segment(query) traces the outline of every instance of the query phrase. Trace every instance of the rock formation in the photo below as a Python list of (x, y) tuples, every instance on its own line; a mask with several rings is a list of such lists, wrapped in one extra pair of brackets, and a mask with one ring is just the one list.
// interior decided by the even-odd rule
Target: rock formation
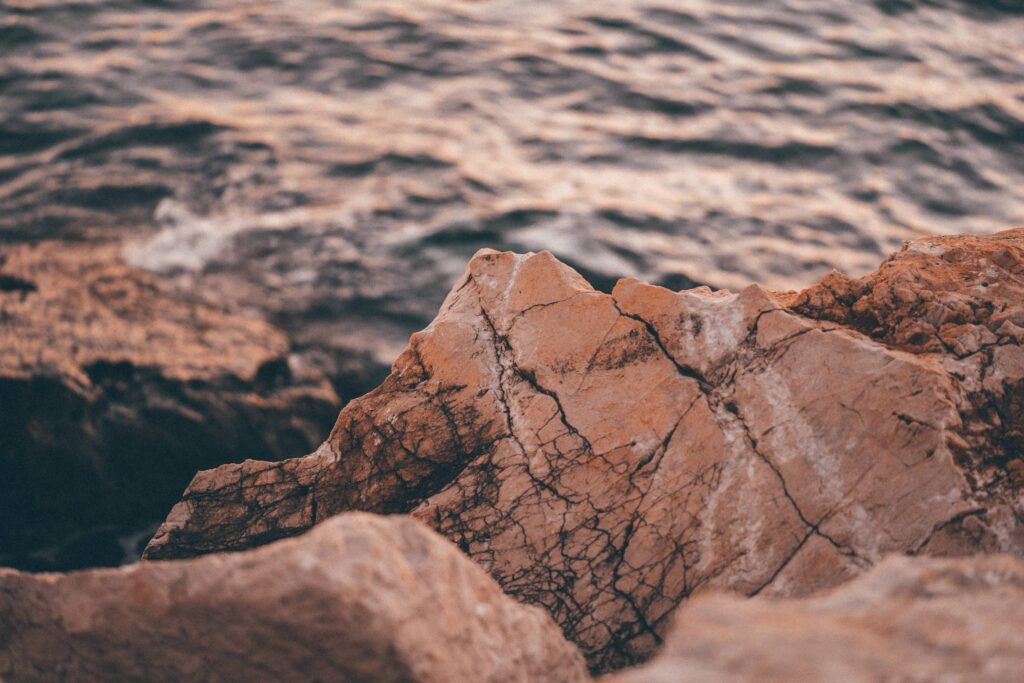
[(651, 664), (601, 680), (607, 683), (689, 683), (803, 681), (842, 681), (851, 683), (883, 681), (1015, 681), (1024, 669), (1024, 632), (1020, 628), (1020, 616), (1024, 607), (1024, 563), (1017, 559), (998, 555), (959, 560), (891, 557), (857, 579), (819, 597), (796, 600), (743, 599), (734, 595), (699, 595), (680, 609), (665, 645)]
[(290, 365), (286, 337), (266, 323), (220, 311), (162, 289), (158, 281), (123, 264), (114, 245), (44, 243), (11, 249), (0, 264), (0, 488), (0, 551), (13, 553), (56, 539), (65, 527), (159, 519), (178, 496), (197, 469), (249, 457), (277, 458), (313, 449), (327, 431), (338, 406), (338, 398), (323, 376)]
[(300, 681), (463, 681), (568, 683), (586, 680), (586, 668), (577, 649), (562, 639), (555, 624), (538, 608), (521, 605), (503, 594), (495, 583), (452, 545), (411, 519), (354, 513), (338, 516), (309, 534), (246, 553), (211, 556), (184, 562), (147, 562), (119, 569), (102, 569), (67, 574), (31, 575), (0, 569), (0, 677), (5, 681), (66, 680), (112, 681), (251, 680)]
[(149, 558), (181, 557), (249, 547), (301, 531), (341, 511), (410, 512), (455, 542), (521, 601), (543, 606), (583, 650), (593, 671), (604, 671), (643, 659), (661, 642), (674, 608), (694, 593), (716, 586), (751, 595), (795, 596), (830, 587), (871, 567), (887, 552), (955, 554), (980, 550), (1024, 552), (1022, 430), (1024, 380), (1024, 229), (989, 236), (923, 239), (908, 244), (872, 275), (857, 281), (834, 274), (803, 293), (772, 293), (753, 285), (736, 294), (697, 289), (678, 293), (626, 279), (604, 295), (546, 253), (521, 256), (484, 250), (474, 258), (430, 327), (413, 337), (382, 386), (343, 409), (327, 441), (311, 456), (276, 463), (249, 461), (199, 473), (146, 550)]

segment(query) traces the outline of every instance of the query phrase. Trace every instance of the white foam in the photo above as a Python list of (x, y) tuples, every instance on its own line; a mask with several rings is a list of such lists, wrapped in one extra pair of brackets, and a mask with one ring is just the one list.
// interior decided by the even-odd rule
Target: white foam
[(181, 204), (171, 199), (165, 199), (159, 203), (154, 214), (155, 221), (164, 226), (160, 232), (146, 242), (126, 245), (123, 252), (124, 259), (135, 267), (156, 272), (190, 271), (199, 272), (224, 251), (234, 235), (245, 229), (245, 221), (234, 219), (217, 220), (196, 216)]
[[(216, 260), (226, 256), (238, 234), (253, 231), (274, 231), (296, 226), (330, 225), (337, 227), (350, 224), (352, 220), (351, 212), (330, 208), (298, 207), (282, 211), (255, 213), (239, 210), (215, 216), (198, 216), (181, 203), (169, 198), (159, 203), (154, 213), (154, 222), (162, 229), (148, 240), (127, 244), (123, 250), (123, 256), (128, 263), (138, 268), (160, 273), (177, 272), (199, 272)], [(329, 238), (331, 247), (337, 258), (358, 258), (358, 251), (338, 234)], [(289, 274), (292, 283), (307, 281), (315, 277), (315, 271), (307, 268)]]

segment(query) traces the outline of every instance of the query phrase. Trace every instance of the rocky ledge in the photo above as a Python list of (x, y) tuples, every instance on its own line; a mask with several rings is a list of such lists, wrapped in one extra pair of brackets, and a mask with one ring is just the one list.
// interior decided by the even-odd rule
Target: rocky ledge
[[(51, 242), (10, 249), (0, 263), (0, 468), (0, 555), (2, 562), (43, 568), (74, 565), (74, 559), (31, 555), (29, 551), (65, 540), (70, 530), (103, 524), (130, 525), (162, 518), (197, 469), (252, 457), (278, 458), (310, 450), (323, 438), (338, 410), (339, 400), (323, 376), (291, 364), (286, 336), (264, 322), (212, 308), (165, 289), (158, 280), (124, 264), (115, 245), (91, 245)], [(116, 564), (123, 555), (111, 536), (99, 550), (94, 538), (87, 539), (93, 553), (83, 561)]]
[(584, 653), (592, 671), (605, 671), (645, 659), (664, 640), (674, 608), (691, 596), (715, 587), (750, 596), (803, 596), (868, 571), (888, 553), (956, 555), (985, 551), (1024, 553), (1024, 229), (989, 236), (936, 238), (913, 241), (861, 280), (833, 275), (803, 292), (775, 293), (753, 285), (740, 292), (672, 291), (626, 279), (604, 295), (547, 253), (523, 255), (482, 251), (474, 258), (430, 326), (413, 337), (383, 385), (343, 409), (327, 441), (312, 455), (276, 463), (248, 461), (198, 473), (146, 550), (149, 558), (179, 558), (250, 547), (300, 532), (342, 511), (410, 513), (451, 540), (521, 602), (542, 606)]

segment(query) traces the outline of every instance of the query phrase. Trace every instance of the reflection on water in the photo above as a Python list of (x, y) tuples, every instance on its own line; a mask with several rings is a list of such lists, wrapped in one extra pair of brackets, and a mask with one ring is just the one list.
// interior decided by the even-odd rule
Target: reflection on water
[[(341, 376), (362, 362), (389, 362), (409, 332), (427, 323), (468, 256), (481, 246), (522, 250), (550, 249), (604, 288), (622, 274), (682, 288), (696, 282), (735, 288), (754, 279), (782, 289), (809, 283), (833, 267), (861, 274), (904, 239), (927, 232), (990, 231), (1024, 223), (1024, 5), (1014, 0), (894, 0), (842, 3), (831, 0), (720, 1), (502, 0), (336, 1), (4, 0), (0, 10), (0, 235), (7, 242), (56, 236), (125, 238), (127, 255), (140, 266), (181, 275), (211, 298), (234, 301), (263, 312), (293, 333), (297, 345)], [(358, 390), (377, 376), (350, 380)]]

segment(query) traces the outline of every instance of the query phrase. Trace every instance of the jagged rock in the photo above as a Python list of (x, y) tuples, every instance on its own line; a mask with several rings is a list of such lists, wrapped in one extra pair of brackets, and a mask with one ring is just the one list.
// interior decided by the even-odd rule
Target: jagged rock
[(1020, 628), (1020, 616), (1024, 607), (1024, 563), (1013, 557), (996, 555), (960, 560), (890, 557), (864, 575), (826, 594), (812, 598), (784, 600), (747, 599), (734, 595), (702, 595), (682, 606), (664, 646), (651, 664), (600, 680), (606, 683), (716, 683), (720, 681), (842, 681), (850, 683), (882, 681), (1015, 681), (1024, 669), (1024, 632)]
[[(300, 531), (342, 510), (408, 511), (435, 527), (491, 572), (506, 591), (524, 601), (544, 606), (600, 672), (642, 659), (662, 640), (670, 614), (687, 596), (714, 586), (748, 594), (800, 595), (831, 586), (863, 571), (889, 552), (947, 554), (1024, 549), (1020, 409), (1024, 385), (1024, 349), (1016, 329), (1024, 327), (1024, 229), (987, 237), (920, 240), (910, 244), (862, 282), (833, 277), (803, 293), (774, 294), (754, 285), (737, 294), (697, 289), (678, 293), (626, 279), (604, 295), (546, 253), (522, 256), (484, 251), (475, 256), (431, 325), (412, 339), (383, 386), (344, 408), (326, 444), (310, 456), (274, 464), (252, 461), (199, 473), (146, 550), (148, 558), (177, 557), (250, 546)], [(983, 340), (975, 352), (958, 353), (898, 333), (918, 324), (919, 307), (884, 307), (888, 290), (901, 302), (915, 286), (940, 337), (952, 321), (962, 338)]]
[(1024, 485), (1024, 256), (1024, 230), (1014, 230), (988, 237), (962, 236), (917, 240), (883, 264), (877, 272), (858, 281), (833, 273), (820, 284), (793, 297), (789, 303), (797, 312), (817, 319), (838, 321), (886, 344), (917, 354), (935, 355), (959, 385), (958, 407), (963, 423), (953, 441), (953, 450), (978, 493)]
[(119, 259), (117, 246), (49, 243), (11, 249), (0, 264), (0, 499), (0, 549), (6, 562), (20, 563), (17, 552), (58, 540), (65, 529), (80, 529), (86, 525), (157, 520), (175, 500), (197, 469), (253, 456), (275, 458), (313, 449), (329, 428), (340, 402), (324, 376), (289, 366), (288, 343), (284, 335), (264, 322), (223, 312), (163, 290), (156, 279), (128, 267)]
[(339, 516), (306, 535), (245, 553), (211, 556), (183, 562), (148, 562), (117, 569), (101, 569), (65, 574), (32, 575), (0, 569), (0, 677), (5, 681), (65, 680), (113, 681), (250, 680), (299, 681), (410, 681), (573, 682), (587, 679), (583, 659), (542, 610), (518, 604), (452, 545), (412, 519), (353, 513)]

